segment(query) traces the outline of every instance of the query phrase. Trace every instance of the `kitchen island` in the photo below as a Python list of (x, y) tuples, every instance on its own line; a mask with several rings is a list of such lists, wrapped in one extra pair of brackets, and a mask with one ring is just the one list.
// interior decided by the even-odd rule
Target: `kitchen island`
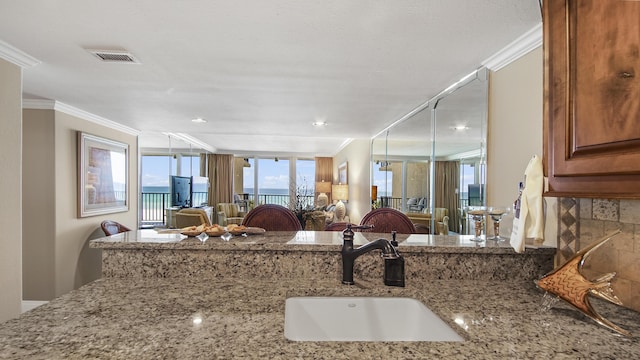
[[(549, 304), (550, 300), (530, 282), (435, 280), (402, 288), (383, 286), (379, 280), (373, 283), (356, 280), (356, 286), (346, 286), (335, 280), (267, 279), (226, 279), (217, 281), (195, 278), (106, 278), (94, 282), (0, 325), (0, 358), (21, 359), (282, 359), (607, 359), (637, 359), (640, 355), (639, 338), (624, 338), (599, 325), (561, 302)], [(295, 342), (285, 339), (283, 327), (285, 298), (295, 296), (404, 296), (418, 299), (447, 322), (467, 340), (460, 342)], [(605, 317), (636, 334), (640, 334), (640, 315), (630, 310), (600, 302), (594, 304)]]
[[(224, 241), (219, 237), (187, 237), (173, 231), (159, 233), (153, 230), (137, 230), (91, 241), (90, 247), (102, 249), (102, 277), (194, 277), (220, 279), (230, 277), (340, 279), (342, 268), (340, 251), (342, 243), (342, 232), (308, 231), (269, 232), (259, 235), (235, 236), (229, 241)], [(528, 247), (524, 253), (517, 254), (507, 241), (487, 240), (481, 243), (470, 241), (474, 236), (448, 236), (417, 234), (397, 234), (398, 251), (405, 258), (406, 282), (437, 279), (492, 280), (536, 280), (553, 268), (555, 248), (545, 247)], [(383, 267), (379, 252), (370, 252), (357, 259), (355, 263), (354, 275), (357, 279), (372, 280), (382, 279)], [(379, 238), (392, 239), (390, 234), (355, 232), (354, 243), (356, 247)]]
[[(51, 359), (184, 359), (188, 358), (235, 359), (426, 359), (503, 359), (507, 358), (530, 359), (636, 359), (639, 355), (640, 313), (594, 299), (593, 304), (603, 316), (631, 332), (635, 337), (623, 337), (599, 325), (564, 303), (546, 295), (533, 284), (530, 271), (518, 272), (517, 259), (533, 267), (541, 262), (526, 259), (532, 254), (542, 259), (552, 255), (554, 248), (529, 249), (523, 254), (516, 254), (506, 244), (498, 243), (470, 244), (464, 237), (398, 236), (400, 253), (406, 257), (406, 287), (387, 287), (382, 282), (382, 261), (378, 254), (356, 260), (355, 286), (340, 283), (340, 234), (303, 232), (237, 237), (228, 242), (217, 239), (186, 238), (177, 234), (158, 234), (134, 232), (96, 240), (90, 246), (103, 249), (105, 277), (0, 325), (0, 358)], [(284, 338), (284, 300), (295, 296), (386, 296), (415, 298), (422, 302), (465, 338), (464, 342), (295, 342)], [(356, 245), (385, 234), (363, 234), (357, 236)], [(491, 271), (479, 271), (475, 267), (488, 267)], [(501, 266), (492, 266), (491, 261), (503, 262)]]

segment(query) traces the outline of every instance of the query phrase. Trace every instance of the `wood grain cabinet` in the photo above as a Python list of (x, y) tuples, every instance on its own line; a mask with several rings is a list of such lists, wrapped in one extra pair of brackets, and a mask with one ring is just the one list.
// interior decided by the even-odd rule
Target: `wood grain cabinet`
[(544, 2), (543, 17), (544, 75), (544, 105), (545, 175), (549, 177), (549, 191), (546, 195), (557, 196), (608, 198), (640, 198), (640, 1), (610, 0), (548, 0)]

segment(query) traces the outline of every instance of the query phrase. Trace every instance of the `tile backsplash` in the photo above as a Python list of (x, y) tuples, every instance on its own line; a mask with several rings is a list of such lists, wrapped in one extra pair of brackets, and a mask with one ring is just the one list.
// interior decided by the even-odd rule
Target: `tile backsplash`
[(558, 263), (562, 264), (576, 252), (618, 229), (623, 230), (605, 245), (597, 250), (584, 264), (584, 274), (590, 279), (594, 279), (605, 273), (616, 272), (616, 276), (612, 282), (614, 292), (626, 307), (640, 311), (640, 200), (577, 199), (571, 198), (558, 198)]

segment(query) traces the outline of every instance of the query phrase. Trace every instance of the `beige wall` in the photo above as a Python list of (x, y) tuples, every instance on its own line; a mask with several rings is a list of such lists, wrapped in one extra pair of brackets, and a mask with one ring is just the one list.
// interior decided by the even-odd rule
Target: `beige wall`
[[(39, 181), (30, 182), (30, 187), (41, 187), (54, 186), (48, 190), (53, 192), (52, 210), (40, 215), (41, 219), (46, 218), (45, 222), (52, 222), (53, 226), (25, 239), (25, 259), (30, 257), (33, 249), (44, 247), (50, 250), (45, 254), (35, 252), (35, 256), (44, 256), (45, 260), (39, 263), (33, 263), (33, 267), (24, 276), (25, 300), (47, 300), (68, 292), (101, 276), (101, 254), (99, 250), (88, 248), (88, 240), (103, 235), (99, 229), (101, 222), (106, 219), (118, 221), (132, 228), (137, 228), (138, 186), (138, 155), (136, 137), (59, 111), (49, 110), (24, 110), (24, 122), (28, 124), (23, 135), (26, 143), (34, 147), (28, 154), (45, 153), (54, 154), (54, 166), (45, 169), (48, 173), (38, 175)], [(77, 218), (77, 130), (123, 142), (129, 144), (130, 155), (129, 160), (129, 211), (125, 212), (82, 218)], [(38, 207), (43, 199), (27, 196), (33, 189), (25, 189), (24, 203), (26, 207), (33, 208)], [(53, 118), (53, 133), (45, 136), (46, 142), (36, 142), (50, 125), (41, 120), (44, 116)], [(45, 283), (49, 285), (42, 290), (32, 284)], [(38, 231), (27, 228), (25, 223), (25, 231)], [(24, 158), (26, 164), (31, 158)]]
[(55, 297), (55, 283), (52, 278), (55, 271), (54, 251), (55, 223), (55, 192), (55, 183), (52, 178), (55, 171), (54, 135), (55, 114), (53, 110), (32, 110), (24, 109), (23, 114), (23, 136), (25, 140), (23, 148), (23, 160), (25, 164), (22, 173), (23, 190), (22, 195), (24, 225), (23, 230), (23, 251), (25, 255), (23, 259), (23, 298), (31, 300), (47, 300)]
[(0, 58), (0, 166), (3, 170), (0, 179), (0, 198), (2, 202), (0, 209), (0, 226), (3, 230), (3, 236), (0, 242), (0, 322), (16, 317), (20, 314), (21, 308), (22, 292), (21, 255), (22, 229), (21, 225), (22, 221), (20, 192), (21, 186), (21, 152), (22, 144), (21, 129), (22, 125), (21, 112), (22, 72), (20, 67)]
[[(524, 180), (524, 172), (533, 155), (543, 156), (543, 57), (542, 48), (539, 47), (496, 72), (490, 72), (488, 137), (487, 142), (487, 205), (492, 206), (511, 206), (518, 195), (518, 183)], [(557, 246), (557, 203), (555, 198), (545, 198), (546, 217), (544, 245)], [(514, 216), (510, 214), (503, 219), (503, 231), (509, 234)]]
[(511, 205), (518, 195), (518, 183), (523, 180), (523, 174), (531, 158), (535, 154), (542, 157), (543, 145), (542, 129), (543, 93), (543, 67), (542, 48), (537, 48), (524, 56), (498, 71), (490, 73), (488, 137), (487, 142), (487, 205), (506, 206)]
[(428, 181), (424, 181), (424, 179), (429, 179), (429, 169), (430, 171), (429, 163), (425, 162), (407, 162), (407, 173), (406, 186), (407, 198), (415, 197), (420, 198), (426, 197), (429, 191), (428, 186)]
[[(244, 158), (234, 158), (234, 181), (233, 188), (235, 194), (239, 194), (243, 193), (243, 182), (244, 162)], [(214, 203), (213, 206), (217, 206)]]
[(333, 183), (337, 185), (338, 175), (338, 166), (346, 161), (348, 165), (349, 202), (347, 204), (347, 212), (350, 222), (358, 224), (362, 218), (370, 209), (370, 193), (371, 189), (370, 170), (370, 139), (358, 139), (353, 141), (348, 145), (334, 157), (333, 166), (334, 166), (333, 173), (334, 174)]

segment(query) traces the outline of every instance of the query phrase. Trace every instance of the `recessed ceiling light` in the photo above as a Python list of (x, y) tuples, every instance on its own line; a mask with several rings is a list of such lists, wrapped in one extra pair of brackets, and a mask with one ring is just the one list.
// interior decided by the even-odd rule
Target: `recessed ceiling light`
[(468, 126), (460, 125), (461, 126), (456, 126), (452, 128), (455, 130), (460, 131), (464, 130), (468, 130), (469, 128)]
[(197, 123), (205, 123), (208, 121), (202, 118), (198, 117), (199, 118), (195, 118), (191, 120), (192, 122)]
[(312, 125), (318, 127), (325, 126), (329, 125), (324, 121), (322, 121), (318, 120), (320, 121), (316, 121), (312, 123)]

